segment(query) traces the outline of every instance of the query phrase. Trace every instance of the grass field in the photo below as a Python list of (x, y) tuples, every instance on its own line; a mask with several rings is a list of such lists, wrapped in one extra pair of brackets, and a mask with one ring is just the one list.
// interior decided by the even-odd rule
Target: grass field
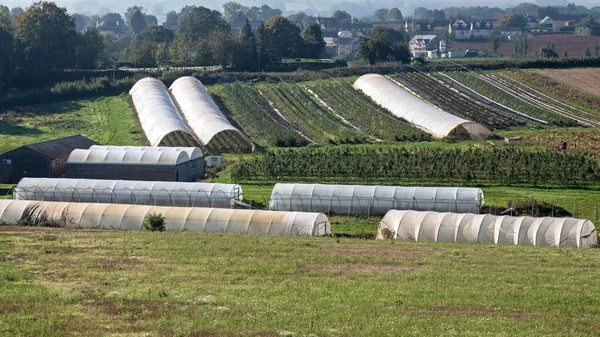
[(102, 144), (123, 145), (146, 145), (145, 137), (129, 105), (127, 93), (116, 96), (109, 96), (88, 100), (68, 101), (19, 107), (0, 113), (0, 153), (27, 144), (79, 134), (83, 135)]
[(470, 336), (595, 336), (600, 326), (600, 307), (596, 304), (600, 286), (595, 280), (600, 277), (600, 250), (457, 244), (411, 243), (335, 238), (316, 238), (223, 234), (98, 231), (73, 231), (54, 229), (0, 227), (0, 334), (8, 336), (27, 335), (62, 336), (68, 335), (155, 336), (434, 336), (445, 335)]

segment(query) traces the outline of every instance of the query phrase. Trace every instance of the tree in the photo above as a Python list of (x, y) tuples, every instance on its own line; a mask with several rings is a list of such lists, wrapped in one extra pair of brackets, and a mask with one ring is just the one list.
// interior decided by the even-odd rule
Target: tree
[(528, 47), (528, 34), (524, 33), (514, 41), (513, 45), (514, 47), (514, 51), (516, 56), (525, 56), (527, 55)]
[(166, 18), (164, 23), (163, 24), (165, 27), (175, 32), (179, 29), (179, 15), (180, 14), (175, 11), (171, 11), (166, 14)]
[(233, 37), (231, 31), (227, 31), (213, 30), (206, 39), (211, 52), (211, 57), (213, 64), (217, 64), (222, 66), (224, 68), (231, 67), (233, 60), (233, 56), (236, 46), (236, 42)]
[(388, 19), (391, 21), (402, 21), (403, 19), (402, 12), (397, 8), (391, 8), (389, 12)]
[(13, 21), (15, 20), (24, 13), (24, 12), (23, 8), (19, 7), (15, 7), (11, 9), (10, 14), (11, 18)]
[(98, 58), (105, 46), (105, 42), (103, 36), (95, 29), (90, 29), (82, 34), (78, 34), (78, 42), (76, 51), (77, 65), (79, 69), (95, 69), (97, 64)]
[(515, 27), (522, 28), (526, 27), (527, 23), (527, 22), (525, 18), (522, 14), (508, 14), (510, 15), (505, 15), (499, 18), (498, 23), (500, 26), (507, 27)]
[(560, 16), (560, 13), (557, 7), (547, 6), (543, 6), (545, 7), (539, 7), (538, 10), (538, 17), (540, 18), (544, 18), (547, 16), (556, 18)]
[(147, 27), (155, 25), (158, 25), (158, 20), (156, 16), (152, 15), (143, 14), (144, 19)]
[(280, 9), (276, 9), (272, 8), (267, 5), (262, 5), (260, 8), (260, 15), (259, 20), (264, 21), (271, 19), (273, 17), (282, 15), (282, 11)]
[(336, 18), (339, 22), (344, 23), (350, 23), (352, 19), (352, 16), (348, 13), (346, 11), (340, 10), (335, 10), (332, 15), (332, 18)]
[(502, 41), (502, 34), (497, 30), (493, 30), (491, 34), (490, 35), (490, 41), (492, 45), (493, 52), (496, 53), (498, 52), (498, 48), (499, 48)]
[(147, 24), (142, 13), (138, 10), (133, 15), (130, 20), (130, 25), (133, 31), (136, 36), (138, 34), (147, 27)]
[(289, 16), (290, 21), (297, 22), (307, 23), (311, 19), (309, 15), (308, 15), (304, 12), (298, 12), (300, 13), (293, 14)]
[(387, 21), (389, 16), (389, 9), (385, 8), (381, 8), (377, 10), (376, 10), (373, 16), (374, 21)]
[(236, 2), (231, 1), (223, 4), (223, 19), (229, 23), (235, 23), (242, 22), (247, 19), (246, 13), (248, 12), (249, 8)]
[(127, 53), (127, 59), (137, 65), (152, 67), (162, 64), (168, 55), (168, 49), (174, 38), (174, 32), (165, 27), (156, 25), (148, 27), (139, 34), (135, 36)]
[(433, 12), (430, 10), (424, 7), (418, 7), (414, 9), (413, 15), (415, 18), (425, 20), (423, 19), (428, 19), (432, 16)]
[(193, 7), (185, 17), (180, 25), (180, 29), (177, 34), (182, 36), (186, 40), (194, 42), (209, 35), (213, 30), (226, 31), (230, 31), (231, 29), (230, 25), (222, 19), (221, 14), (217, 11), (209, 9), (205, 7)]
[(76, 30), (79, 32), (82, 32), (88, 27), (89, 17), (83, 14), (80, 14), (76, 13), (72, 15), (75, 19), (76, 26)]
[(238, 52), (234, 53), (233, 62), (233, 66), (239, 70), (254, 71), (258, 69), (258, 59), (256, 38), (247, 19), (246, 22), (239, 32), (237, 45), (238, 47)]
[(101, 19), (101, 21), (102, 21), (112, 26), (116, 26), (125, 28), (125, 22), (122, 18), (121, 14), (117, 13), (108, 13), (104, 15), (103, 15)]
[(137, 41), (142, 42), (148, 42), (163, 43), (170, 44), (173, 40), (175, 35), (173, 31), (163, 26), (152, 26), (148, 27), (135, 37), (132, 43)]
[(300, 33), (300, 29), (286, 18), (282, 16), (274, 16), (265, 22), (264, 27), (263, 46), (267, 60), (265, 60), (267, 64), (279, 61), (283, 58), (297, 57), (301, 55), (301, 50), (303, 43)]
[(309, 58), (318, 58), (321, 54), (325, 46), (325, 42), (324, 40), (322, 31), (320, 27), (317, 23), (310, 21), (306, 26), (302, 32), (301, 35), (304, 44), (305, 56)]
[(576, 24), (575, 32), (576, 34), (587, 35), (592, 35), (596, 36), (600, 35), (600, 24), (595, 20), (593, 16), (589, 15), (582, 20)]
[(370, 64), (374, 64), (379, 61), (397, 61), (405, 63), (410, 62), (410, 51), (407, 44), (405, 42), (405, 32), (382, 26), (377, 26), (367, 34), (367, 37), (361, 37), (359, 41), (359, 48), (358, 53), (359, 57), (366, 59)]
[(98, 23), (102, 21), (101, 17), (97, 15), (94, 15), (90, 16), (87, 23), (86, 28), (96, 28), (98, 24)]
[(431, 14), (431, 18), (435, 21), (445, 21), (446, 19), (446, 12), (445, 14), (444, 10), (439, 10), (435, 9)]
[(15, 32), (16, 48), (20, 67), (24, 72), (37, 75), (47, 73), (54, 70), (61, 70), (73, 66), (75, 57), (75, 46), (78, 42), (74, 19), (67, 14), (66, 8), (61, 8), (50, 2), (37, 2), (28, 8), (22, 15), (17, 18)]
[(516, 6), (512, 8), (507, 9), (509, 12), (509, 14), (514, 14), (531, 15), (535, 17), (539, 16), (538, 15), (539, 6), (533, 3), (527, 2), (523, 2), (525, 3), (521, 3)]
[(559, 56), (555, 49), (555, 45), (549, 42), (548, 43), (546, 46), (546, 47), (541, 48), (539, 52), (539, 56), (545, 58), (558, 58)]
[[(0, 49), (0, 67), (3, 74), (5, 76), (10, 73), (11, 68), (12, 70), (13, 56), (13, 27), (10, 16), (5, 10), (0, 13), (0, 46), (3, 46)], [(3, 83), (0, 82), (0, 88), (2, 87)]]
[(125, 13), (125, 19), (127, 23), (127, 25), (131, 26), (132, 25), (132, 21), (131, 21), (135, 13), (138, 11), (142, 13), (143, 11), (143, 7), (141, 6), (137, 6), (133, 5), (135, 6), (128, 7)]

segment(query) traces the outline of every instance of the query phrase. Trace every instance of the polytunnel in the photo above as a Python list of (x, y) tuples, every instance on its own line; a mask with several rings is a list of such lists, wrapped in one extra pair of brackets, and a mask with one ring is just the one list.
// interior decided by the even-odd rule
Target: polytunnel
[(214, 208), (196, 208), (90, 203), (47, 202), (15, 200), (0, 200), (0, 223), (6, 224), (51, 225), (67, 228), (138, 230), (143, 230), (143, 222), (147, 214), (160, 214), (164, 216), (166, 229), (171, 231), (214, 232), (318, 236), (331, 234), (330, 223), (326, 215), (319, 213), (285, 212), (254, 210)]
[[(182, 113), (190, 127), (205, 145), (210, 146), (214, 138), (220, 138), (217, 136), (228, 134), (251, 147), (251, 142), (249, 138), (231, 124), (219, 109), (201, 82), (194, 77), (186, 76), (178, 79), (171, 85), (170, 90)], [(224, 141), (221, 139), (216, 139), (217, 142)]]
[(144, 164), (167, 165), (176, 165), (184, 163), (190, 160), (189, 155), (184, 151), (147, 151), (125, 150), (111, 150), (77, 149), (72, 151), (67, 160), (68, 164), (85, 163), (106, 163), (129, 164)]
[(107, 151), (111, 150), (128, 151), (156, 151), (160, 152), (169, 151), (181, 151), (186, 152), (191, 160), (203, 157), (203, 153), (201, 149), (197, 147), (166, 147), (158, 146), (154, 147), (146, 146), (124, 146), (102, 145), (92, 145), (88, 150), (103, 150)]
[(229, 208), (234, 206), (236, 202), (243, 200), (243, 193), (241, 187), (236, 184), (143, 181), (90, 179), (23, 178), (13, 190), (13, 199), (22, 200), (104, 203), (169, 206)]
[(377, 238), (382, 239), (388, 235), (392, 234), (395, 240), (420, 241), (449, 242), (462, 242), (517, 245), (581, 247), (593, 247), (597, 245), (596, 229), (591, 221), (585, 219), (567, 218), (498, 216), (487, 214), (423, 212), (415, 211), (405, 211), (391, 210), (384, 216), (379, 225)]
[(152, 146), (156, 146), (160, 144), (164, 137), (172, 133), (178, 132), (182, 132), (188, 135), (197, 142), (197, 138), (181, 117), (167, 89), (161, 81), (152, 77), (148, 77), (137, 81), (129, 92), (136, 110), (141, 125), (148, 140)]
[(427, 211), (431, 210), (461, 212), (477, 212), (484, 202), (483, 190), (476, 188), (442, 187), (413, 187), (391, 186), (339, 185), (309, 184), (286, 184), (278, 183), (273, 188), (269, 205), (269, 209), (273, 210), (318, 212), (344, 214), (383, 214), (392, 209), (401, 209)]
[(379, 74), (366, 74), (357, 79), (354, 83), (354, 88), (363, 92), (375, 102), (398, 117), (402, 118), (438, 138), (444, 138), (450, 136), (459, 136), (465, 132), (473, 139), (484, 139), (492, 135), (492, 132), (482, 125), (468, 120), (463, 119), (448, 113), (426, 102), (412, 94), (391, 80)]

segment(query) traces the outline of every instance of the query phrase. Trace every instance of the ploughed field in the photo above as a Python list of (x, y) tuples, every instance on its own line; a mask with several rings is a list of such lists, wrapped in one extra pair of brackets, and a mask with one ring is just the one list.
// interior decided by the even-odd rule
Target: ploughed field
[(48, 336), (112, 334), (116, 335), (203, 336), (373, 336), (381, 335), (436, 336), (451, 331), (457, 335), (488, 336), (506, 335), (519, 336), (596, 335), (600, 323), (600, 310), (595, 299), (600, 287), (594, 280), (600, 277), (600, 251), (595, 249), (458, 244), (412, 243), (321, 237), (268, 236), (186, 232), (174, 233), (74, 230), (10, 227), (0, 227), (0, 331), (5, 335), (43, 335)]
[(596, 95), (600, 95), (600, 69), (596, 68), (586, 68), (582, 69), (569, 69), (539, 70), (536, 72), (559, 82), (563, 82), (571, 86)]

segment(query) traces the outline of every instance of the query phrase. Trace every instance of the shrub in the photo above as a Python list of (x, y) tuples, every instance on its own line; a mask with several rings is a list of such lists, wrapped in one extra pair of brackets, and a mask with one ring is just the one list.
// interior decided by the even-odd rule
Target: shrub
[(385, 239), (393, 240), (395, 236), (396, 233), (388, 228), (384, 228), (381, 232), (383, 236), (384, 240)]
[(143, 225), (146, 230), (153, 231), (161, 231), (159, 232), (165, 231), (165, 218), (162, 214), (150, 213), (148, 214), (147, 214), (143, 222)]

